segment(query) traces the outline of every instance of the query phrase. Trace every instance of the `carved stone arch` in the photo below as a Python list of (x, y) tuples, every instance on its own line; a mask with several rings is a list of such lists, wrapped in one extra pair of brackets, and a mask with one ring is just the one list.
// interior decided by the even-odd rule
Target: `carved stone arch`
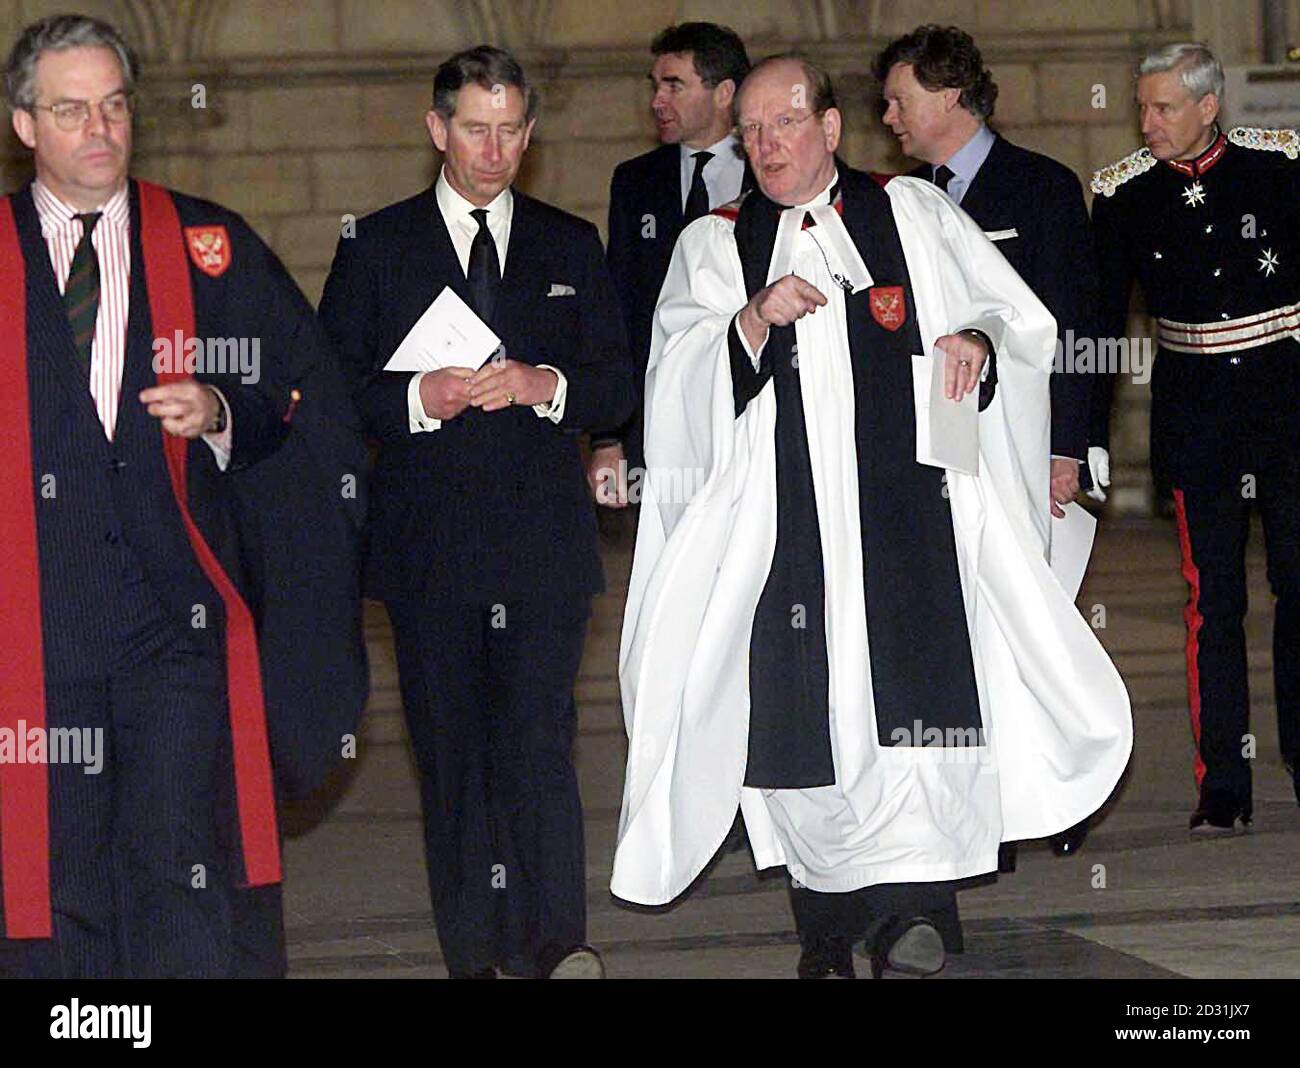
[(184, 27), (185, 56), (189, 59), (205, 58), (211, 55), (213, 41), (216, 37), (219, 27), (226, 17), (228, 9), (228, 0), (190, 0), (189, 5), (190, 9), (189, 17)]
[(540, 46), (543, 42), (551, 15), (551, 0), (473, 0), (465, 9), (469, 32), (478, 39), (512, 51), (525, 52)]
[(883, 14), (882, 9), (884, 0), (799, 0), (800, 20), (804, 39), (832, 42), (848, 37), (859, 38), (867, 36), (880, 26)]
[(1149, 0), (1152, 24), (1157, 29), (1171, 28), (1186, 23), (1186, 12), (1176, 10), (1184, 5), (1175, 4), (1174, 0)]
[(143, 58), (149, 61), (166, 64), (182, 63), (196, 57), (196, 28), (211, 25), (220, 15), (225, 0), (117, 0), (123, 12), (123, 24), (127, 31), (138, 44)]
[(114, 0), (114, 10), (109, 18), (136, 51), (141, 61), (145, 62), (153, 60), (156, 54), (157, 38), (156, 28), (145, 3), (140, 0)]

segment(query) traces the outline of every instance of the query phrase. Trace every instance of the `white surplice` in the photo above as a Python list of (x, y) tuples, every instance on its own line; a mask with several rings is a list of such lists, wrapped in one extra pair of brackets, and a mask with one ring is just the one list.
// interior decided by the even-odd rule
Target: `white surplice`
[[(736, 418), (726, 332), (747, 297), (731, 219), (712, 214), (689, 225), (679, 239), (657, 308), (646, 385), (645, 438), (648, 469), (620, 649), (620, 679), (630, 749), (611, 889), (620, 898), (644, 904), (665, 904), (686, 889), (724, 841), (739, 802), (759, 868), (786, 864), (794, 878), (815, 890), (845, 891), (879, 883), (956, 879), (993, 870), (999, 841), (1042, 837), (1064, 830), (1099, 808), (1118, 780), (1131, 752), (1132, 730), (1128, 694), (1113, 664), (1045, 561), (1049, 527), (1049, 375), (1056, 333), (1052, 317), (976, 225), (928, 182), (898, 177), (887, 185), (916, 303), (923, 351), (912, 358), (919, 438), (924, 434), (934, 340), (969, 326), (988, 333), (998, 353), (996, 398), (979, 417), (979, 475), (947, 472), (948, 491), (984, 732), (982, 746), (882, 745), (875, 730), (864, 600), (853, 384), (842, 292), (806, 233), (796, 242), (793, 268), (827, 295), (830, 304), (795, 324), (799, 371), (824, 562), (834, 785), (803, 790), (760, 790), (743, 786), (748, 740), (749, 644), (754, 614), (776, 543), (775, 396), (770, 381)], [(690, 498), (667, 490), (695, 486)]]

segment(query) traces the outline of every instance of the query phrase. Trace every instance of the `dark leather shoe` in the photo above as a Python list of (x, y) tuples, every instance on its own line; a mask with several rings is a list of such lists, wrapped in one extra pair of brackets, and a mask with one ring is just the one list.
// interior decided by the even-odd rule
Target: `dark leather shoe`
[(817, 939), (804, 946), (797, 968), (797, 978), (802, 979), (856, 979), (852, 956), (852, 944), (848, 939), (836, 938), (832, 939)]
[(539, 958), (538, 970), (542, 977), (552, 979), (605, 979), (605, 969), (599, 953), (590, 945), (579, 944), (562, 948), (558, 946), (549, 947)]
[(1193, 836), (1209, 838), (1229, 836), (1247, 832), (1252, 821), (1252, 807), (1249, 800), (1243, 801), (1230, 794), (1208, 790), (1202, 792), (1200, 802), (1189, 820), (1189, 829)]
[(467, 971), (448, 970), (450, 979), (497, 979), (498, 975), (495, 967), (488, 967), (480, 969)]
[(1072, 856), (1079, 852), (1089, 830), (1089, 820), (1086, 818), (1075, 825), (1049, 839), (1053, 853), (1059, 857)]
[(873, 978), (881, 978), (886, 969), (917, 977), (923, 977), (937, 973), (944, 967), (946, 957), (941, 935), (931, 921), (924, 917), (914, 917), (905, 920), (895, 917), (885, 924), (877, 935), (870, 949)]
[(1001, 874), (1009, 874), (1016, 872), (1017, 856), (1017, 846), (1015, 842), (1004, 842), (998, 846), (997, 871)]

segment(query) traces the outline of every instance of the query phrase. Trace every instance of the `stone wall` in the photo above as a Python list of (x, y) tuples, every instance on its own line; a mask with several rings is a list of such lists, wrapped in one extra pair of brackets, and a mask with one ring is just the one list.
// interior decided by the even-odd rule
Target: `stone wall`
[[(577, 0), (84, 0), (80, 8), (112, 20), (127, 32), (146, 60), (137, 131), (137, 173), (237, 208), (269, 240), (313, 301), (320, 295), (344, 214), (360, 215), (419, 190), (434, 177), (436, 164), (423, 124), (434, 66), (455, 49), (486, 40), (515, 50), (543, 91), (542, 115), (519, 182), (523, 189), (604, 225), (609, 175), (617, 162), (654, 145), (645, 81), (649, 39), (664, 25), (692, 17), (729, 23), (745, 37), (753, 57), (797, 46), (831, 67), (848, 124), (843, 154), (856, 166), (893, 172), (909, 166), (879, 123), (867, 70), (870, 58), (888, 39), (923, 21), (959, 24), (975, 35), (1001, 86), (995, 123), (1009, 138), (1062, 160), (1085, 178), (1093, 169), (1139, 147), (1130, 85), (1133, 60), (1153, 44), (1202, 35), (1214, 43), (1229, 63), (1259, 59), (1259, 5), (1208, 0), (793, 0), (751, 3)], [(1145, 390), (1127, 383), (1121, 392), (1115, 442), (1124, 508), (1145, 507)], [(65, 0), (8, 0), (0, 10), (0, 39), (8, 43), (27, 21), (72, 6)], [(29, 163), (11, 134), (0, 153), (1, 183), (11, 189), (28, 176)], [(1300, 31), (1300, 0), (1288, 0), (1293, 27)]]

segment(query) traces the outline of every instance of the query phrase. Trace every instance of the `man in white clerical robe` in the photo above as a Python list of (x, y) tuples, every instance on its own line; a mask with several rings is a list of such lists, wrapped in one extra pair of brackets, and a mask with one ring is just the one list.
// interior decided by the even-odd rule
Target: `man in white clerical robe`
[(836, 159), (842, 121), (827, 76), (800, 58), (774, 57), (756, 66), (737, 96), (737, 118), (759, 189), (683, 230), (659, 300), (646, 383), (646, 480), (620, 651), (620, 676), (630, 751), (611, 889), (627, 901), (662, 905), (684, 892), (723, 842), (739, 803), (758, 867), (788, 867), (804, 977), (852, 976), (852, 944), (865, 939), (874, 970), (933, 973), (960, 943), (952, 881), (994, 870), (999, 841), (1047, 837), (1097, 810), (1120, 777), (1132, 748), (1129, 698), (1115, 668), (1045, 561), (1049, 533), (1048, 386), (1056, 330), (1051, 316), (973, 222), (928, 182), (898, 177), (884, 186)]

